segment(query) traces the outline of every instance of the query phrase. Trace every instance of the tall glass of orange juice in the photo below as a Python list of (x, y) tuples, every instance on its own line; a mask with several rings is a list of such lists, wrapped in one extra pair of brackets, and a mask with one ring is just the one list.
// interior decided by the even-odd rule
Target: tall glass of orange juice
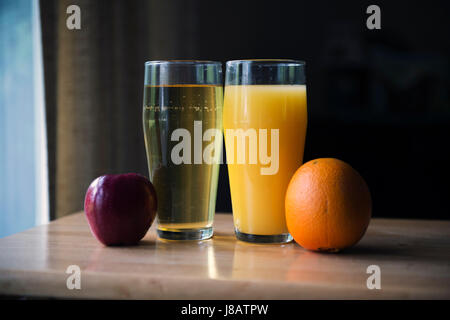
[(281, 243), (293, 240), (286, 227), (284, 202), (285, 194), (290, 179), (298, 167), (302, 165), (307, 122), (306, 84), (304, 70), (305, 62), (292, 60), (237, 60), (227, 62), (223, 116), (223, 121), (235, 232), (239, 240), (260, 243)]

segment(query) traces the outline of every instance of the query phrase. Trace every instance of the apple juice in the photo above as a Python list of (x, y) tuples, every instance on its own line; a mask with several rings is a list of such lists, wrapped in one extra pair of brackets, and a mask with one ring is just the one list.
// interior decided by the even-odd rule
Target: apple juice
[[(171, 232), (184, 231), (188, 229), (211, 228), (215, 210), (219, 162), (209, 163), (204, 161), (203, 154), (204, 149), (215, 139), (216, 147), (213, 154), (221, 156), (222, 148), (222, 86), (210, 85), (176, 85), (154, 86), (146, 85), (144, 91), (143, 124), (150, 179), (155, 187), (158, 201), (157, 207), (158, 232), (163, 231)], [(220, 136), (214, 136), (209, 140), (203, 135), (209, 129), (215, 129), (220, 132)]]

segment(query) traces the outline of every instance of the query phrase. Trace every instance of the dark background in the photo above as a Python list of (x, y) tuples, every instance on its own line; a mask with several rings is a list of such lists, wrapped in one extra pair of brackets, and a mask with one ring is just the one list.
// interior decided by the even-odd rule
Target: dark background
[[(204, 58), (222, 61), (241, 58), (289, 58), (306, 60), (307, 64), (308, 109), (309, 114), (304, 161), (322, 157), (333, 157), (346, 161), (359, 171), (368, 183), (373, 199), (373, 216), (382, 217), (449, 218), (450, 176), (449, 140), (450, 136), (449, 71), (449, 7), (446, 1), (396, 1), (376, 2), (381, 8), (382, 30), (368, 30), (365, 25), (368, 15), (364, 12), (371, 2), (357, 1), (294, 1), (290, 3), (272, 2), (267, 4), (243, 1), (233, 6), (225, 2), (213, 9), (205, 6), (199, 16), (203, 25), (202, 32)], [(231, 211), (228, 179), (226, 165), (221, 167), (217, 206), (217, 211)]]
[[(225, 62), (234, 59), (271, 58), (288, 58), (306, 61), (308, 104), (308, 124), (304, 161), (324, 157), (340, 158), (353, 166), (367, 181), (373, 197), (373, 217), (449, 219), (450, 171), (449, 143), (450, 131), (450, 47), (449, 2), (444, 0), (426, 1), (326, 1), (322, 0), (272, 1), (130, 1), (42, 0), (41, 4), (44, 56), (52, 218), (81, 210), (85, 190), (94, 178), (104, 173), (133, 172), (148, 174), (141, 126), (144, 61), (149, 60), (172, 59), (205, 59)], [(226, 165), (221, 165), (216, 211), (232, 212)], [(77, 3), (82, 9), (82, 31), (70, 31), (65, 28), (66, 6)], [(367, 30), (366, 25), (366, 9), (372, 3), (381, 7), (381, 30)]]

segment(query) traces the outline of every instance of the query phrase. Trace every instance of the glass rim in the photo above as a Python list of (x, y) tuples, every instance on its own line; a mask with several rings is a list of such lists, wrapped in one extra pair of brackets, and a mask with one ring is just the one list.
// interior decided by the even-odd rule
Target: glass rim
[(190, 66), (220, 66), (223, 64), (222, 63), (218, 61), (204, 60), (151, 60), (145, 62), (145, 66), (162, 65), (171, 65)]
[(251, 64), (273, 66), (302, 66), (306, 65), (306, 62), (302, 60), (286, 59), (241, 59), (239, 60), (231, 60), (226, 62), (226, 66), (238, 65), (245, 64)]

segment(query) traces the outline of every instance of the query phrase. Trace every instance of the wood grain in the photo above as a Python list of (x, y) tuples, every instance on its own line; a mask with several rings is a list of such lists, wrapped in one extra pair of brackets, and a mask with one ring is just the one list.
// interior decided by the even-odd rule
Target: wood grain
[[(294, 243), (279, 245), (257, 245), (237, 241), (233, 233), (232, 217), (228, 214), (217, 214), (215, 220), (215, 236), (210, 240), (199, 242), (176, 242), (157, 239), (154, 225), (138, 247), (103, 247), (91, 234), (84, 214), (78, 213), (0, 240), (0, 294), (71, 298), (152, 299), (450, 299), (450, 221), (444, 221), (373, 219), (365, 236), (359, 244), (353, 248), (338, 254), (324, 254), (306, 251)], [(81, 290), (69, 290), (66, 286), (66, 268), (70, 265), (78, 265), (81, 269)], [(365, 272), (369, 265), (378, 265), (381, 269), (381, 290), (369, 290), (365, 284), (370, 275)]]

